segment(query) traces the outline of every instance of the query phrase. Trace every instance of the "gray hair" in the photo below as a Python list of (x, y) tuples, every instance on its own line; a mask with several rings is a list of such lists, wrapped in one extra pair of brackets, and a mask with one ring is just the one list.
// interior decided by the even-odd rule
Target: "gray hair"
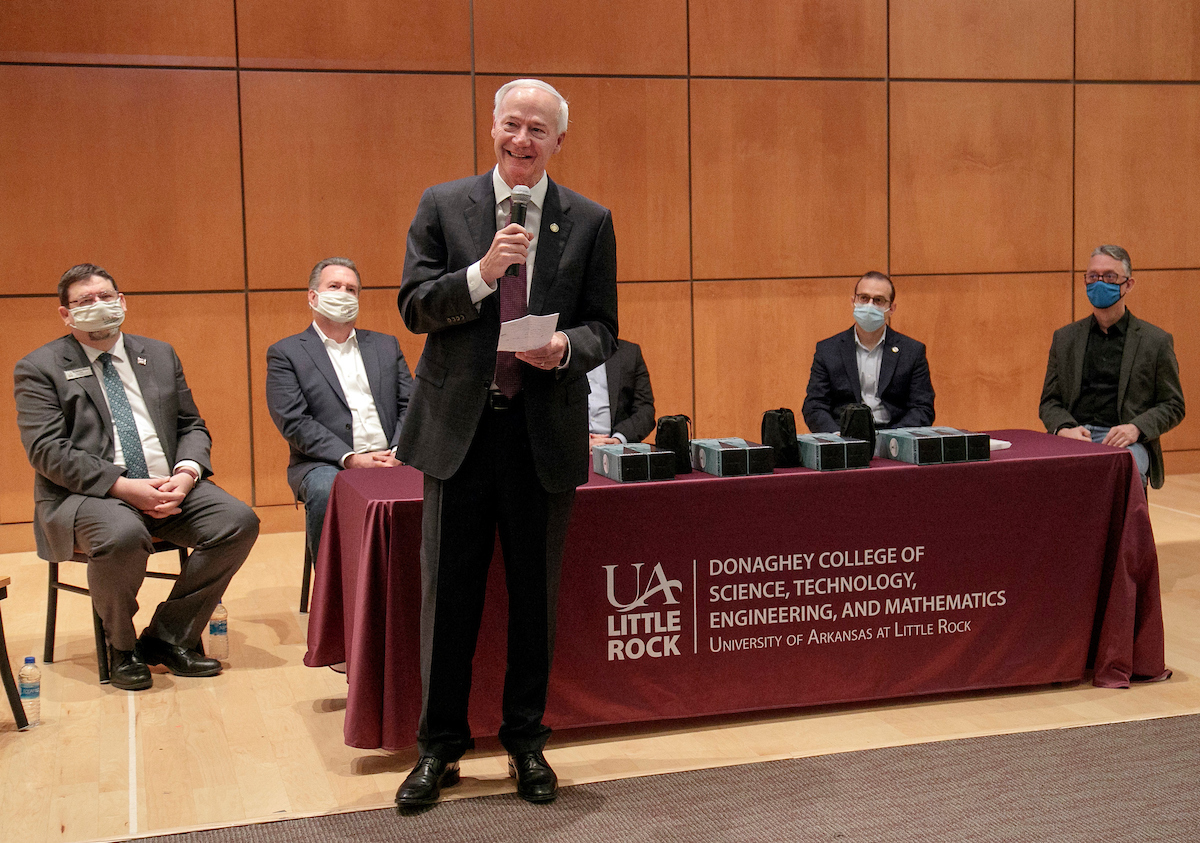
[(550, 94), (558, 101), (559, 107), (557, 131), (560, 135), (567, 131), (569, 120), (569, 108), (566, 99), (552, 86), (540, 79), (515, 79), (500, 87), (495, 94), (493, 115), (494, 119), (498, 118), (501, 104), (505, 96), (511, 91), (518, 88), (531, 88), (540, 90)]
[(1123, 248), (1117, 245), (1101, 245), (1091, 253), (1091, 257), (1103, 255), (1118, 261), (1122, 264), (1123, 270), (1126, 277), (1132, 277), (1132, 270), (1130, 257), (1127, 251)]
[(347, 268), (353, 271), (358, 282), (359, 290), (361, 293), (362, 285), (361, 277), (354, 262), (348, 258), (340, 257), (332, 257), (320, 261), (314, 267), (310, 274), (309, 283), (309, 290), (316, 290), (319, 285), (321, 272), (327, 267), (332, 266), (339, 266)]

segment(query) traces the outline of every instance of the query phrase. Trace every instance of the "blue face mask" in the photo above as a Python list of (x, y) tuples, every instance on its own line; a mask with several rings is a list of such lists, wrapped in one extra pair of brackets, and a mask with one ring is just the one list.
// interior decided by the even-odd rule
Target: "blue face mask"
[(885, 323), (886, 312), (872, 305), (860, 305), (856, 304), (853, 309), (854, 318), (857, 324), (865, 331), (869, 333), (873, 332), (881, 328)]
[(1086, 285), (1086, 294), (1091, 304), (1096, 308), (1103, 309), (1110, 307), (1119, 301), (1121, 297), (1121, 285), (1104, 281), (1096, 281)]

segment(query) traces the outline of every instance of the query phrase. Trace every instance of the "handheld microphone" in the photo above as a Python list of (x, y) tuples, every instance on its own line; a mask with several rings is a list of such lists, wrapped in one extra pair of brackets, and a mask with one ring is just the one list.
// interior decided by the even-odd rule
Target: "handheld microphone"
[[(511, 212), (510, 223), (515, 223), (523, 227), (526, 220), (527, 211), (531, 196), (531, 189), (524, 185), (517, 185), (512, 188), (511, 195)], [(505, 272), (505, 276), (514, 277), (518, 275), (520, 270), (520, 264), (511, 264)]]

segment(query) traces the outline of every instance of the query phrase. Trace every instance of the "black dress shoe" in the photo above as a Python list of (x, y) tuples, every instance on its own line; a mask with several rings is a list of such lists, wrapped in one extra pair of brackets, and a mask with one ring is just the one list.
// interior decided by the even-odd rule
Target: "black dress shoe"
[(119, 689), (131, 691), (149, 689), (152, 685), (152, 676), (147, 666), (139, 656), (136, 650), (126, 651), (121, 651), (110, 645), (109, 650), (109, 680), (111, 685)]
[(509, 775), (516, 778), (518, 795), (527, 801), (537, 803), (553, 801), (557, 794), (557, 776), (546, 761), (541, 751), (530, 751), (509, 756)]
[(395, 799), (397, 806), (402, 809), (410, 809), (431, 805), (438, 800), (441, 788), (454, 786), (460, 782), (459, 761), (447, 762), (430, 755), (422, 756), (397, 791)]
[(171, 644), (155, 637), (144, 634), (138, 640), (137, 650), (142, 660), (149, 665), (163, 664), (172, 674), (188, 677), (207, 677), (220, 673), (222, 668), (220, 661), (202, 656), (195, 650)]

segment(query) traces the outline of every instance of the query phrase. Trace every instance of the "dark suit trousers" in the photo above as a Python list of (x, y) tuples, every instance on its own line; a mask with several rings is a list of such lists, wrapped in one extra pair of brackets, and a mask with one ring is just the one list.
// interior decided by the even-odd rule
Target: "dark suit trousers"
[(575, 492), (548, 494), (537, 478), (528, 438), (523, 402), (519, 394), (511, 410), (485, 410), (464, 462), (454, 477), (444, 481), (425, 475), (423, 516), (421, 654), (423, 705), (418, 735), (421, 752), (453, 762), (474, 746), (467, 717), (473, 659), (482, 616), (488, 572), (498, 531), (503, 553), (508, 601), (507, 656), (500, 741), (511, 754), (542, 749), (551, 733), (542, 723), (553, 650), (557, 596), (565, 536)]
[(138, 608), (137, 593), (144, 578), (153, 535), (192, 549), (184, 574), (176, 581), (167, 599), (159, 605), (145, 633), (171, 643), (191, 648), (197, 645), (204, 627), (230, 581), (248, 555), (258, 535), (259, 521), (251, 508), (205, 479), (182, 500), (181, 513), (161, 520), (145, 516), (126, 503), (111, 497), (88, 497), (78, 508), (75, 523), (75, 539), (78, 549), (88, 555), (88, 588), (110, 644), (121, 650), (132, 650), (137, 638), (132, 619)]

